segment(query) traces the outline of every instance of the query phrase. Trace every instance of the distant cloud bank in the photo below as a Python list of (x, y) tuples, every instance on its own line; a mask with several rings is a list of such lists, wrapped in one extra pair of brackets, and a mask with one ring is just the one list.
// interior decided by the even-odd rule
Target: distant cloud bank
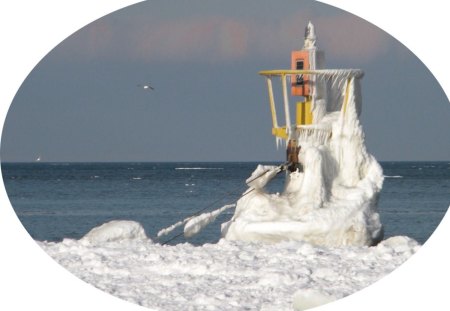
[(223, 62), (253, 58), (275, 58), (286, 55), (291, 49), (300, 49), (303, 43), (304, 27), (310, 19), (315, 24), (318, 36), (318, 45), (336, 59), (369, 61), (385, 53), (389, 47), (389, 36), (371, 24), (352, 15), (339, 12), (332, 16), (318, 16), (307, 9), (291, 13), (282, 19), (268, 21), (263, 17), (248, 19), (231, 16), (188, 16), (168, 18), (146, 18), (142, 13), (134, 19), (130, 17), (125, 21), (107, 16), (89, 25), (64, 42), (62, 49), (69, 57), (92, 59), (100, 58), (142, 61), (187, 61)]

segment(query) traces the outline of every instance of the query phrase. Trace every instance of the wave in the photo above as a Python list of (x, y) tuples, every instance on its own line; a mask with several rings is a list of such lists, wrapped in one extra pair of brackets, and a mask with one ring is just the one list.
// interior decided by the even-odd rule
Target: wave
[(223, 170), (223, 168), (217, 167), (179, 167), (175, 168), (175, 170)]
[(403, 178), (403, 176), (397, 175), (390, 176), (388, 175), (384, 175), (385, 178)]

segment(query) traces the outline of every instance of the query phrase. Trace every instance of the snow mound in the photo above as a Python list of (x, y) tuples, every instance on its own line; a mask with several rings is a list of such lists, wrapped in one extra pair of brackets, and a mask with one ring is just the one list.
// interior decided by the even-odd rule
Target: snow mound
[(82, 241), (86, 241), (91, 243), (98, 244), (109, 242), (118, 242), (126, 240), (150, 240), (146, 235), (144, 229), (140, 223), (134, 221), (122, 220), (114, 220), (94, 228), (87, 233), (82, 239)]
[(396, 237), (391, 237), (383, 241), (377, 245), (377, 249), (381, 252), (390, 253), (394, 252), (397, 253), (410, 253), (411, 255), (417, 251), (420, 247), (420, 244), (416, 241), (406, 236), (394, 236)]

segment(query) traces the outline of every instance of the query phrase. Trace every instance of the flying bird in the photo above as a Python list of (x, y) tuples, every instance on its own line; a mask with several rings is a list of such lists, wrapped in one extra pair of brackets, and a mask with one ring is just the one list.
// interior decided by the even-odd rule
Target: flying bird
[(154, 89), (150, 84), (146, 84), (144, 85), (138, 84), (137, 87), (139, 87), (145, 90), (154, 90)]

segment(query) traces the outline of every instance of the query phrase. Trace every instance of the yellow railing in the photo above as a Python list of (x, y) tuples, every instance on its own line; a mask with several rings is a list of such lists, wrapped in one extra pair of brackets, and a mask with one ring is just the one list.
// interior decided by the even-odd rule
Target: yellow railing
[(362, 78), (364, 74), (363, 70), (357, 69), (328, 69), (306, 70), (296, 70), (283, 69), (279, 70), (264, 70), (257, 73), (265, 76), (279, 76), (288, 75), (303, 74), (328, 76), (343, 75), (347, 75), (347, 78), (355, 77), (356, 78)]
[[(347, 84), (345, 93), (343, 106), (342, 108), (344, 114), (346, 109), (348, 98), (349, 85), (352, 78), (363, 78), (364, 72), (359, 69), (331, 69), (309, 70), (292, 70), (285, 69), (281, 70), (264, 70), (259, 72), (259, 74), (265, 76), (267, 80), (268, 93), (269, 97), (269, 101), (272, 117), (272, 135), (285, 139), (291, 139), (292, 131), (298, 124), (293, 125), (291, 122), (289, 107), (289, 103), (286, 77), (289, 75), (314, 75), (328, 77), (339, 75), (347, 80)], [(277, 114), (273, 92), (272, 80), (270, 79), (274, 76), (280, 76), (282, 84), (283, 104), (285, 112), (286, 125), (280, 127), (278, 124)], [(308, 101), (312, 100), (309, 96)], [(297, 123), (299, 118), (297, 116)]]

